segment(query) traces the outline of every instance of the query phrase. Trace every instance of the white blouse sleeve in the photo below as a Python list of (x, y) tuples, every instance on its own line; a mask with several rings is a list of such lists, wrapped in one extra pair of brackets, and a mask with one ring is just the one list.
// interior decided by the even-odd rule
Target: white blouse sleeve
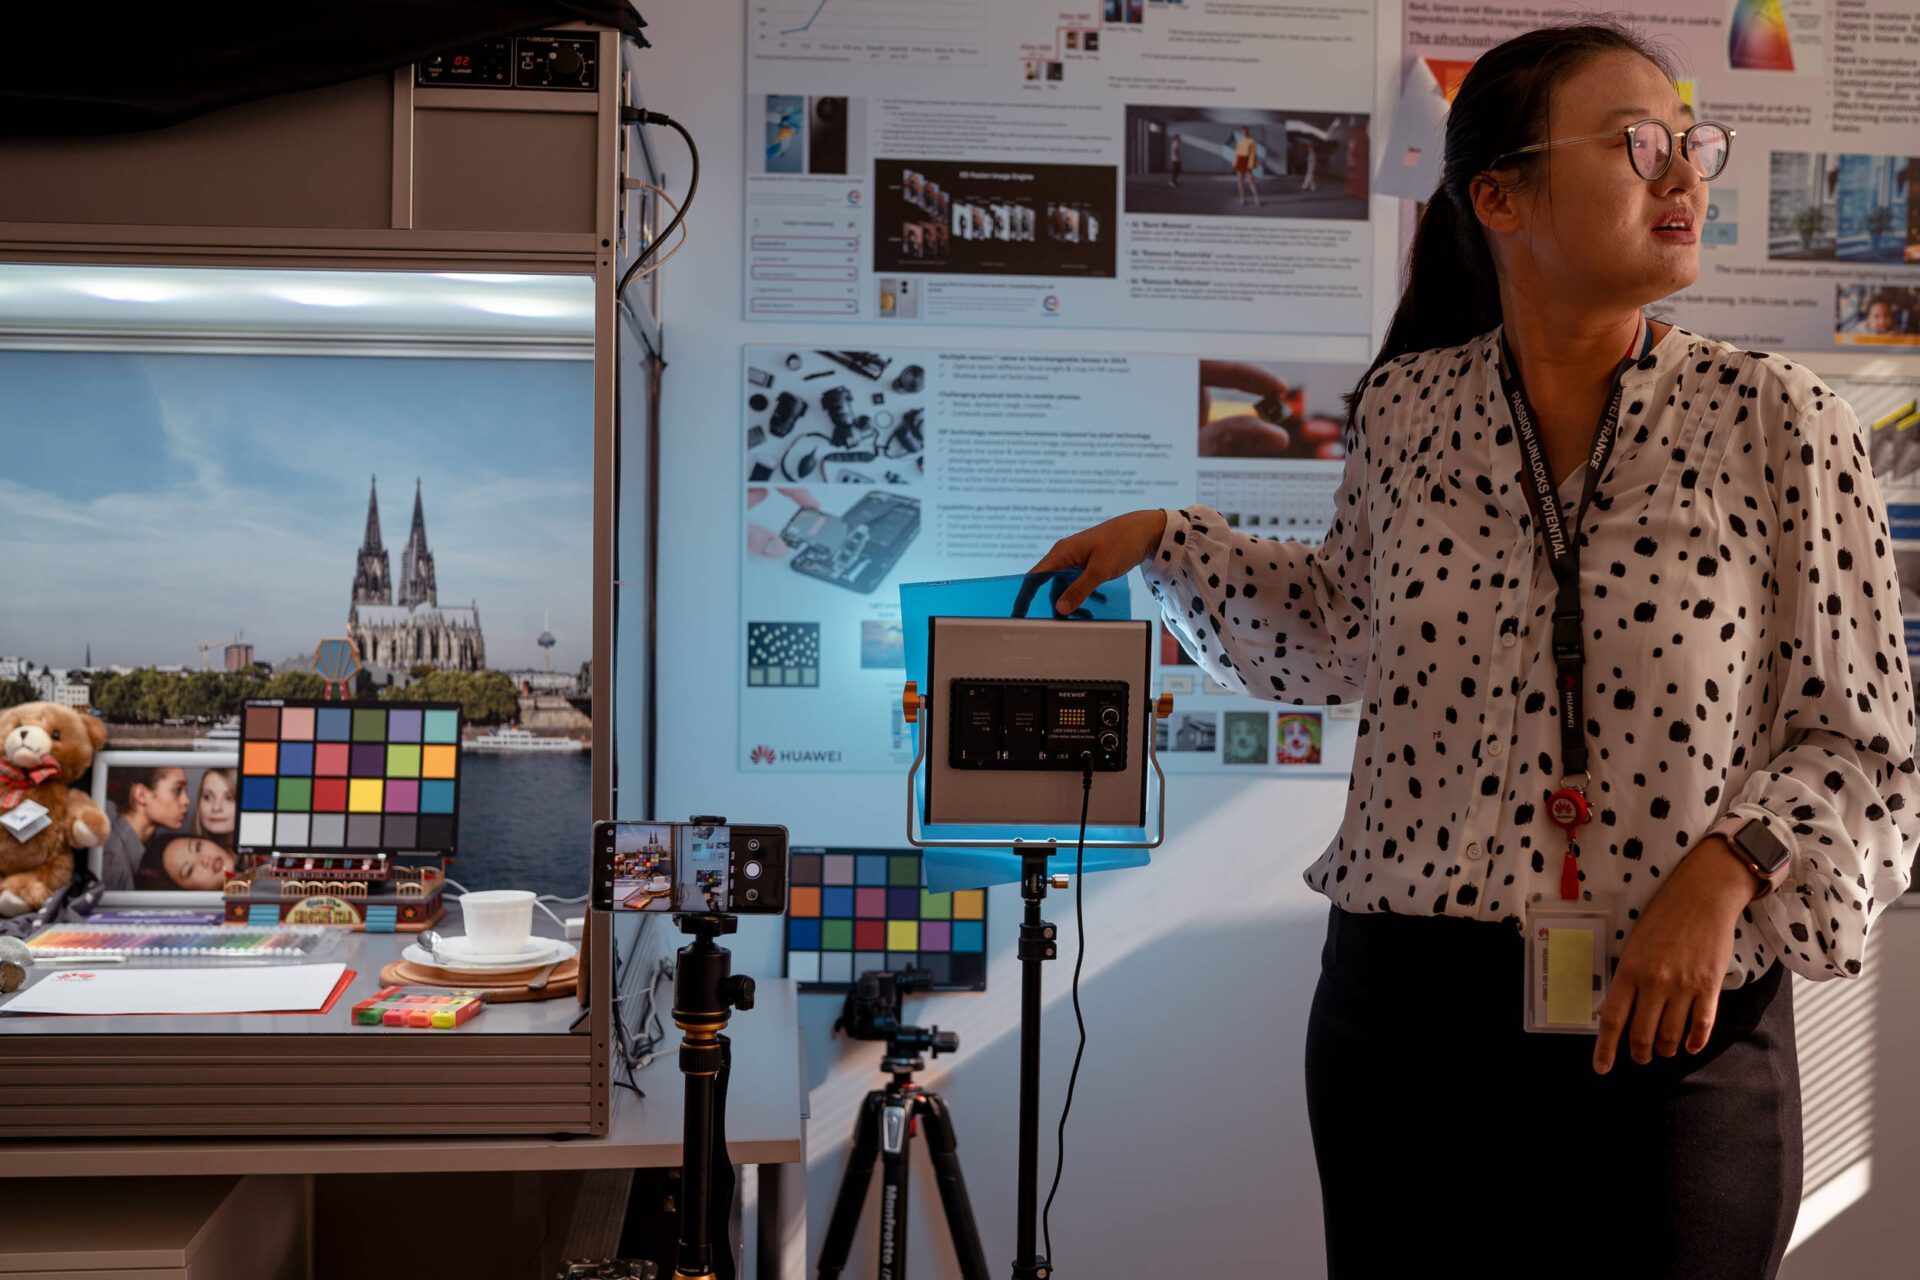
[[(1233, 530), (1215, 509), (1198, 505), (1167, 511), (1167, 526), (1159, 548), (1140, 566), (1171, 632), (1204, 669), (1228, 688), (1258, 698), (1308, 706), (1340, 704), (1362, 696), (1369, 647), (1371, 531), (1368, 474), (1377, 461), (1362, 430), (1351, 424), (1345, 430), (1346, 463), (1335, 496), (1335, 516), (1320, 546), (1257, 537)], [(1356, 419), (1363, 422), (1368, 406), (1363, 398)]]
[(1773, 577), (1778, 645), (1773, 664), (1776, 756), (1749, 776), (1727, 812), (1766, 821), (1791, 851), (1791, 874), (1780, 888), (1750, 905), (1745, 918), (1757, 927), (1756, 959), (1764, 966), (1769, 948), (1791, 969), (1812, 981), (1860, 974), (1869, 926), (1880, 910), (1907, 889), (1920, 825), (1920, 779), (1916, 779), (1914, 693), (1906, 652), (1899, 583), (1883, 502), (1855, 414), (1843, 399), (1819, 386), (1803, 404), (1777, 408), (1783, 422), (1768, 431), (1777, 525)]

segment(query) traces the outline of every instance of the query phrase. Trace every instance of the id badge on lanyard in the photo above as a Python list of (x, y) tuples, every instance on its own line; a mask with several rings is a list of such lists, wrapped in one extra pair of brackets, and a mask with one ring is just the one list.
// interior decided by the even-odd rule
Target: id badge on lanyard
[(1589, 450), (1579, 506), (1571, 524), (1562, 510), (1544, 445), (1503, 333), (1500, 376), (1527, 474), (1526, 492), (1558, 589), (1552, 631), (1561, 739), (1561, 786), (1548, 798), (1548, 815), (1566, 836), (1557, 895), (1533, 892), (1524, 905), (1526, 952), (1523, 1027), (1529, 1032), (1592, 1034), (1598, 1031), (1596, 1011), (1606, 997), (1609, 982), (1608, 943), (1616, 928), (1613, 898), (1581, 887), (1578, 862), (1580, 829), (1591, 819), (1583, 709), (1584, 639), (1579, 577), (1578, 530), (1616, 440), (1624, 373), (1651, 349), (1651, 329), (1643, 317), (1635, 348), (1615, 366), (1612, 389)]

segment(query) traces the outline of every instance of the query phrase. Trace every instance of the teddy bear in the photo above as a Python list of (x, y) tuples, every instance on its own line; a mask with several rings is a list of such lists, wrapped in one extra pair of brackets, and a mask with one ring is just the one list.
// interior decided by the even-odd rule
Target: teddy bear
[(0, 712), (0, 817), (31, 800), (47, 810), (48, 825), (22, 841), (9, 830), (0, 829), (0, 916), (38, 909), (72, 879), (74, 848), (90, 849), (105, 843), (110, 831), (110, 820), (87, 795), (70, 789), (72, 783), (90, 768), (96, 752), (106, 744), (107, 730), (104, 720), (50, 702), (28, 702)]

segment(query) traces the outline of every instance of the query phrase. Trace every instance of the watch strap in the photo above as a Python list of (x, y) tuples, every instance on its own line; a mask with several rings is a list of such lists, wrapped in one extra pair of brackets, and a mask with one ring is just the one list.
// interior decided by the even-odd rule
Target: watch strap
[(1764, 896), (1777, 890), (1787, 880), (1791, 870), (1791, 857), (1783, 859), (1778, 867), (1770, 870), (1761, 864), (1738, 837), (1749, 825), (1766, 829), (1766, 824), (1760, 819), (1732, 813), (1709, 829), (1707, 836), (1720, 836), (1726, 839), (1728, 846), (1763, 886), (1758, 896)]

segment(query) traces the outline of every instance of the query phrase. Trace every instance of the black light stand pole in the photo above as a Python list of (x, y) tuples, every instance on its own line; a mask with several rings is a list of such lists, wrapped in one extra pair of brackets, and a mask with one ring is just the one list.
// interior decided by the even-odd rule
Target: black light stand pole
[[(678, 1280), (732, 1280), (734, 1270), (725, 1226), (732, 1207), (732, 1170), (725, 1139), (726, 1088), (730, 1063), (730, 1041), (723, 1033), (732, 1009), (751, 1010), (755, 998), (752, 978), (730, 973), (731, 955), (714, 940), (737, 929), (737, 918), (723, 914), (676, 914), (675, 924), (694, 939), (676, 954), (673, 1019), (684, 1035), (679, 1057), (685, 1092), (682, 1169), (681, 1232), (675, 1274)], [(716, 1239), (719, 1247), (721, 1269), (716, 1269)], [(714, 1195), (717, 1184), (724, 1194)]]
[(1022, 897), (1026, 908), (1016, 952), (1022, 968), (1019, 1128), (1015, 1280), (1046, 1280), (1051, 1274), (1051, 1261), (1038, 1253), (1038, 1186), (1042, 996), (1042, 964), (1057, 956), (1057, 926), (1042, 919), (1040, 908), (1049, 887), (1048, 862), (1051, 849), (1022, 847)]

